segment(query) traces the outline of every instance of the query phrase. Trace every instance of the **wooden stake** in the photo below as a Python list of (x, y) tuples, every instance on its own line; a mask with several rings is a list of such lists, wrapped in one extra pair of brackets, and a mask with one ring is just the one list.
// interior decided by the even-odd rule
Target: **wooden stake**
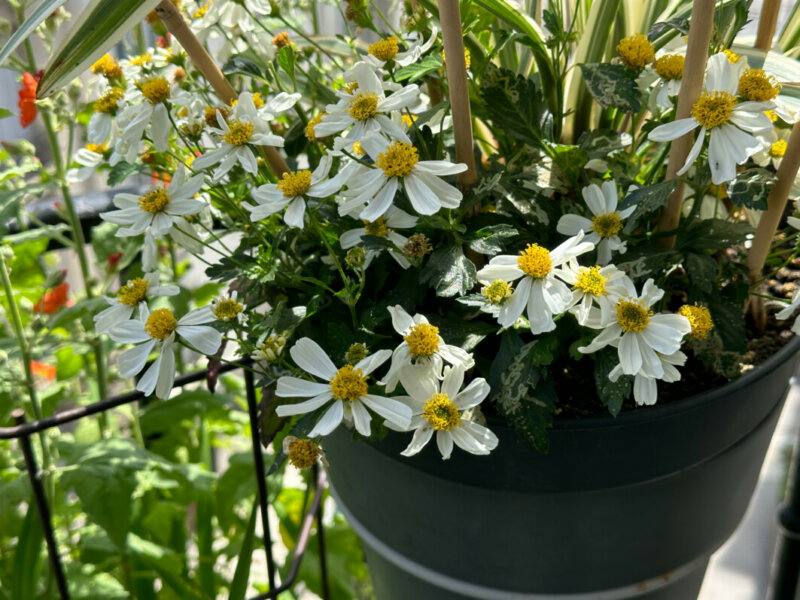
[[(701, 95), (708, 55), (708, 51), (713, 25), (715, 0), (693, 0), (693, 4), (684, 69), (675, 116), (675, 120), (686, 118), (690, 116), (692, 108)], [(665, 181), (674, 179), (686, 160), (692, 141), (691, 132), (671, 142)], [(669, 199), (668, 204), (662, 212), (658, 225), (660, 231), (664, 232), (676, 229), (680, 218), (684, 186), (680, 181), (678, 186)], [(663, 246), (672, 247), (675, 242), (675, 236), (660, 238), (659, 243)]]
[(771, 49), (781, 5), (781, 0), (764, 0), (759, 18), (756, 41), (754, 47), (760, 49), (768, 51)]
[(456, 161), (467, 165), (467, 170), (458, 176), (458, 186), (465, 192), (472, 188), (478, 181), (473, 146), (472, 123), (469, 98), (469, 92), (459, 5), (458, 0), (439, 0), (439, 12), (446, 63), (446, 68), (455, 139)]
[[(222, 101), (229, 105), (239, 96), (205, 49), (188, 26), (180, 12), (170, 0), (163, 0), (154, 10), (167, 29), (180, 43), (197, 68), (209, 82)], [(273, 172), (279, 177), (290, 170), (288, 166), (276, 149), (270, 146), (262, 146), (265, 152), (266, 158)]]

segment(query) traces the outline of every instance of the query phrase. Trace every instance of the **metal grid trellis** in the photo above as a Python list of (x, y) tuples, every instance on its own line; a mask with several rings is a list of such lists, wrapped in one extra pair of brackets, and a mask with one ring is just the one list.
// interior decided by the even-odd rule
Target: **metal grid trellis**
[[(276, 588), (275, 581), (276, 567), (272, 550), (271, 533), (268, 515), (268, 489), (261, 441), (253, 373), (247, 368), (250, 361), (240, 361), (223, 365), (214, 371), (218, 374), (243, 369), (251, 430), (255, 477), (258, 485), (258, 497), (263, 533), (263, 541), (267, 564), (269, 591), (248, 600), (276, 600), (279, 594), (291, 588), (294, 584), (311, 535), (311, 530), (316, 520), (323, 599), (327, 600), (329, 593), (327, 558), (323, 522), (323, 507), (322, 498), (326, 482), (324, 471), (314, 466), (312, 474), (314, 494), (303, 520), (286, 579)], [(41, 523), (49, 559), (61, 600), (69, 600), (70, 596), (63, 566), (53, 527), (50, 508), (42, 483), (42, 473), (37, 464), (31, 440), (32, 436), (45, 430), (142, 399), (146, 396), (138, 390), (104, 399), (90, 405), (59, 412), (37, 421), (27, 422), (23, 410), (18, 409), (13, 412), (16, 427), (0, 428), (0, 439), (19, 439), (32, 489), (34, 502)], [(206, 379), (209, 374), (208, 368), (177, 377), (173, 386), (180, 387)]]

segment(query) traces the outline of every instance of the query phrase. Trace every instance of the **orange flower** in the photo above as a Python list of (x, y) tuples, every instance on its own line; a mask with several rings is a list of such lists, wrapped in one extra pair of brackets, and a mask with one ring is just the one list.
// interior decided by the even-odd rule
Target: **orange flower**
[(56, 374), (56, 368), (55, 366), (35, 361), (31, 361), (30, 365), (33, 375), (41, 377), (46, 380), (51, 380), (55, 378)]
[(53, 314), (68, 303), (68, 286), (67, 282), (63, 282), (44, 294), (43, 298), (38, 301), (34, 306), (34, 312), (42, 312), (46, 314)]
[(18, 105), (20, 112), (20, 125), (24, 128), (30, 125), (36, 117), (37, 113), (37, 107), (35, 103), (36, 97), (36, 93), (38, 82), (36, 78), (29, 73), (25, 72), (22, 79), (22, 87), (18, 93), (19, 98)]

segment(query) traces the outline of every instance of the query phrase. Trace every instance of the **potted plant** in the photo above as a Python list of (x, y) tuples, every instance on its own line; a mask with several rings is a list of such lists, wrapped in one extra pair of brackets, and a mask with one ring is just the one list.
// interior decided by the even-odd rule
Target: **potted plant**
[[(230, 293), (183, 317), (166, 308), (149, 311), (146, 278), (128, 282), (119, 292), (113, 320), (107, 312), (96, 320), (115, 342), (134, 345), (117, 359), (123, 376), (139, 376), (138, 389), (169, 397), (177, 343), (217, 356), (222, 336), (255, 360), (263, 395), (264, 433), (296, 467), (310, 466), (326, 452), (333, 492), (363, 540), (379, 598), (694, 597), (710, 555), (732, 532), (746, 508), (792, 373), (799, 344), (791, 337), (791, 317), (800, 295), (775, 314), (765, 295), (785, 304), (789, 298), (761, 285), (795, 260), (796, 221), (783, 215), (800, 160), (800, 130), (774, 76), (730, 48), (744, 19), (738, 2), (680, 4), (658, 22), (649, 9), (632, 32), (612, 29), (618, 3), (579, 4), (574, 18), (555, 5), (539, 15), (546, 29), (502, 0), (482, 0), (461, 7), (454, 1), (411, 3), (402, 30), (358, 0), (346, 3), (346, 22), (380, 33), (377, 42), (285, 33), (281, 26), (302, 17), (296, 10), (255, 1), (186, 5), (192, 23), (169, 1), (104, 14), (103, 2), (78, 23), (39, 84), (43, 95), (93, 62), (99, 83), (94, 106), (110, 124), (95, 132), (111, 149), (97, 167), (158, 172), (161, 179), (142, 195), (119, 194), (104, 219), (119, 226), (117, 236), (141, 238), (143, 271), (159, 270), (158, 240), (167, 238), (207, 261), (209, 278), (230, 283)], [(139, 19), (150, 9), (153, 26), (166, 36), (157, 50), (120, 60), (114, 78), (103, 73), (105, 39), (81, 42), (82, 29), (110, 32), (113, 18)], [(212, 59), (196, 36), (218, 21), (222, 45)]]

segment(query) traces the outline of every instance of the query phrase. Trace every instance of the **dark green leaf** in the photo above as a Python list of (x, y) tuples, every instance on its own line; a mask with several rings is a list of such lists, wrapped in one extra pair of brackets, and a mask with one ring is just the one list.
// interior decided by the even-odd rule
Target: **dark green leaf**
[(402, 81), (407, 79), (411, 82), (415, 82), (431, 72), (442, 68), (442, 61), (441, 56), (437, 53), (432, 53), (425, 57), (422, 61), (411, 64), (398, 70), (395, 74), (394, 80), (398, 81)]
[(616, 131), (608, 129), (598, 129), (586, 132), (579, 137), (578, 144), (590, 159), (598, 159), (605, 158), (609, 155), (624, 148), (631, 143), (629, 135), (620, 133)]
[(771, 172), (762, 168), (752, 168), (739, 173), (730, 189), (729, 197), (732, 202), (737, 205), (756, 210), (766, 210), (768, 205), (767, 200), (770, 192), (776, 180), (776, 176)]
[(467, 245), (473, 250), (482, 254), (493, 255), (500, 253), (508, 239), (517, 235), (518, 231), (512, 226), (505, 224), (484, 227), (475, 232), (474, 237), (466, 241)]
[(578, 146), (560, 145), (555, 145), (551, 147), (555, 153), (553, 160), (554, 163), (562, 173), (565, 179), (575, 185), (584, 173), (583, 167), (585, 166), (589, 159), (588, 155)]
[(631, 113), (635, 113), (641, 111), (642, 99), (636, 81), (636, 74), (627, 69), (623, 66), (606, 63), (593, 63), (580, 65), (588, 90), (597, 102), (604, 108), (616, 108)]
[(41, 525), (39, 521), (37, 512), (30, 505), (23, 522), (22, 529), (17, 540), (11, 583), (14, 600), (35, 600), (37, 596), (36, 591), (41, 561), (41, 552), (43, 537)]
[(685, 267), (691, 283), (696, 288), (705, 293), (712, 293), (718, 268), (717, 262), (709, 255), (705, 254), (689, 253), (686, 257)]
[(625, 197), (619, 204), (618, 210), (622, 211), (632, 206), (636, 206), (635, 210), (628, 218), (623, 232), (630, 233), (636, 228), (637, 221), (644, 215), (655, 211), (661, 207), (666, 205), (669, 198), (677, 186), (677, 180), (671, 180), (631, 191)]
[(233, 578), (231, 581), (230, 591), (228, 596), (229, 600), (244, 600), (247, 591), (255, 536), (255, 528), (258, 512), (258, 504), (254, 502), (251, 511), (241, 548), (239, 553)]
[(234, 56), (227, 61), (223, 68), (223, 72), (227, 74), (240, 74), (262, 80), (266, 79), (264, 73), (260, 66), (250, 59), (240, 56)]
[(748, 235), (753, 232), (753, 227), (746, 223), (739, 222), (731, 223), (721, 219), (704, 219), (695, 221), (689, 225), (683, 233), (679, 234), (676, 247), (686, 250), (700, 251), (705, 250), (720, 250), (729, 248), (745, 241)]
[(689, 20), (684, 18), (679, 18), (653, 24), (648, 32), (647, 36), (650, 41), (654, 41), (665, 32), (671, 30), (677, 31), (682, 35), (688, 35), (689, 27)]
[(124, 161), (120, 161), (110, 169), (107, 181), (107, 185), (111, 187), (117, 186), (131, 175), (144, 172), (147, 170), (147, 166), (141, 163), (130, 164)]
[(616, 417), (619, 413), (624, 402), (630, 395), (633, 377), (625, 375), (619, 377), (616, 382), (612, 382), (608, 376), (619, 362), (617, 349), (605, 349), (595, 354), (595, 361), (594, 376), (597, 392), (600, 399), (612, 415)]
[(461, 246), (450, 246), (435, 251), (431, 256), (420, 275), (420, 283), (430, 283), (439, 296), (450, 297), (467, 293), (477, 282), (477, 271), (475, 265), (464, 256)]

